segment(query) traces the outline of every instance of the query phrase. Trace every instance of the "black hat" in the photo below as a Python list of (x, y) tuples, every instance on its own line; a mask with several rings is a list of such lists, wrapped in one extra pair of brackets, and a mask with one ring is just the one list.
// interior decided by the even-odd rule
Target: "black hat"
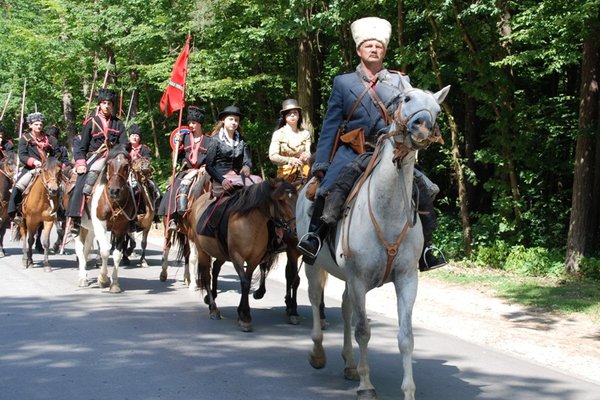
[(49, 136), (54, 136), (52, 137), (58, 138), (58, 137), (60, 133), (60, 129), (58, 126), (54, 125), (53, 125), (46, 129), (45, 128), (45, 133)]
[(30, 113), (27, 117), (27, 123), (30, 124), (34, 123), (35, 122), (45, 122), (45, 118), (43, 114), (39, 112), (33, 112), (35, 113)]
[(102, 89), (99, 89), (97, 101), (99, 103), (106, 100), (111, 102), (114, 106), (116, 103), (116, 92), (112, 89), (104, 88), (100, 88)]
[(132, 124), (129, 128), (129, 134), (130, 136), (135, 134), (141, 137), (142, 136), (138, 125), (136, 124)]
[(299, 105), (296, 99), (287, 99), (282, 102), (282, 108), (279, 112), (283, 115), (286, 112), (290, 110), (296, 109), (302, 111), (302, 109)]
[(244, 115), (241, 113), (240, 109), (236, 106), (229, 106), (224, 109), (218, 114), (218, 119), (221, 120), (225, 118), (226, 116), (231, 115), (235, 115), (237, 116), (241, 119), (239, 120), (243, 119)]
[(205, 119), (205, 111), (195, 106), (189, 106), (187, 112), (187, 121), (195, 121), (201, 123), (199, 124), (203, 124)]

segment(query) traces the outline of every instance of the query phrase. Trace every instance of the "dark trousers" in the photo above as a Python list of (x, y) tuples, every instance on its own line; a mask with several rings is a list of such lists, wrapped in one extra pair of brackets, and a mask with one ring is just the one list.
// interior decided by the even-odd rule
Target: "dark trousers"
[(84, 196), (82, 192), (84, 187), (87, 174), (79, 174), (77, 178), (75, 185), (71, 193), (67, 210), (67, 217), (82, 217), (82, 207), (84, 199)]

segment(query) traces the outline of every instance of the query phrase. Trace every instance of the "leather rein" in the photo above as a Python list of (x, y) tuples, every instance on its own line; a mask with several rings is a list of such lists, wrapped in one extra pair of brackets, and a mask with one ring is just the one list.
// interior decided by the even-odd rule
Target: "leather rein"
[[(137, 211), (133, 200), (130, 202), (134, 205), (132, 215), (127, 214), (125, 208), (129, 205), (130, 201), (129, 201), (132, 196), (128, 194), (124, 205), (121, 205), (118, 200), (111, 200), (108, 194), (108, 182), (115, 176), (120, 177), (124, 183), (124, 187), (128, 188), (127, 181), (128, 183), (128, 178), (124, 176), (124, 174), (117, 172), (109, 175), (109, 169), (107, 165), (106, 171), (107, 183), (104, 188), (102, 193), (107, 202), (112, 213), (111, 218), (116, 218), (122, 213), (130, 222), (136, 217)], [(114, 203), (117, 207), (113, 207)]]

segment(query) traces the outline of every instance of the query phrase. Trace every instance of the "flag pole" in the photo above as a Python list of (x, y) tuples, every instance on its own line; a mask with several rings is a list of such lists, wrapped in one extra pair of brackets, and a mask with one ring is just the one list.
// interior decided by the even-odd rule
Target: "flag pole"
[(132, 104), (134, 99), (135, 91), (135, 87), (132, 91), (130, 102), (128, 109), (128, 111), (126, 117), (125, 123), (125, 127), (127, 127), (127, 123), (128, 123), (132, 106)]
[(2, 112), (0, 116), (0, 121), (2, 121), (5, 114), (5, 112), (9, 103), (9, 101), (11, 97), (12, 93), (12, 88), (9, 92), (9, 93), (5, 102), (5, 104), (3, 108)]
[(20, 116), (19, 131), (19, 139), (20, 139), (22, 135), (22, 131), (24, 120), (24, 111), (26, 95), (26, 78), (25, 78), (23, 86), (22, 99)]

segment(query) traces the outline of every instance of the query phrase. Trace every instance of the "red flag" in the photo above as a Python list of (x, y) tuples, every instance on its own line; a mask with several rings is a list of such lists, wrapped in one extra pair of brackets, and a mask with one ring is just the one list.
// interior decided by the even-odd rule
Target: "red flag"
[(169, 82), (160, 102), (160, 108), (162, 113), (164, 114), (166, 109), (167, 116), (171, 116), (173, 112), (182, 109), (185, 105), (184, 101), (185, 85), (187, 70), (187, 64), (189, 53), (189, 48), (190, 36), (187, 37), (186, 43), (175, 63), (172, 72)]

